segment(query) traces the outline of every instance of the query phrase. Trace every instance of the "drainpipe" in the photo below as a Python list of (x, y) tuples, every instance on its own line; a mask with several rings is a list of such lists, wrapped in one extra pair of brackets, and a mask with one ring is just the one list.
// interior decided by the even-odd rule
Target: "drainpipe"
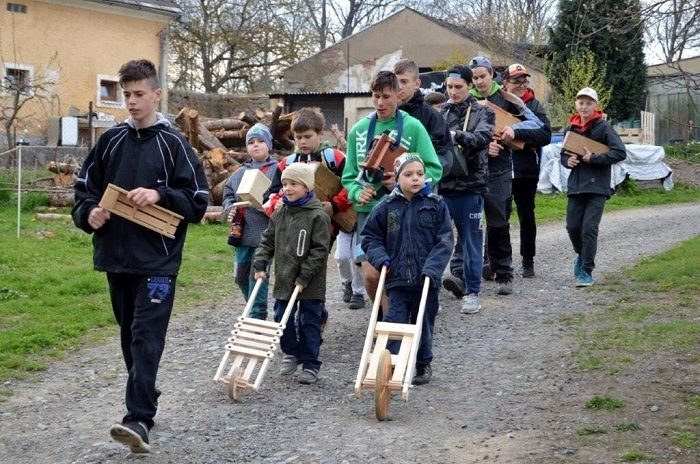
[(168, 110), (168, 91), (167, 82), (168, 66), (169, 44), (169, 31), (167, 27), (158, 33), (160, 40), (160, 61), (159, 66), (160, 84), (162, 91), (162, 95), (160, 105), (160, 112), (167, 116)]

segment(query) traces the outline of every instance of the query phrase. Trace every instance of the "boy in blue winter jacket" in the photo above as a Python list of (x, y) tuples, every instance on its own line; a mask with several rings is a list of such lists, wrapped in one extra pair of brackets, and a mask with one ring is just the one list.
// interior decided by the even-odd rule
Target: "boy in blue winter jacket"
[[(189, 144), (156, 109), (161, 97), (161, 90), (154, 64), (146, 60), (133, 60), (123, 65), (119, 71), (120, 83), (130, 117), (101, 136), (84, 163), (75, 185), (75, 202), (72, 212), (74, 223), (85, 232), (93, 234), (95, 270), (106, 272), (113, 311), (120, 328), (122, 354), (128, 373), (125, 398), (127, 414), (109, 430), (113, 439), (128, 446), (133, 453), (146, 453), (150, 452), (149, 431), (153, 426), (160, 392), (156, 387), (156, 379), (174, 299), (175, 285), (182, 258), (182, 253), (188, 223), (198, 223), (206, 211), (208, 196), (207, 181), (200, 163)], [(100, 207), (99, 202), (109, 182), (128, 191), (127, 197), (139, 206), (158, 205), (184, 216), (172, 239), (115, 215)]]
[[(443, 272), (449, 261), (453, 247), (453, 235), (450, 216), (446, 205), (440, 196), (432, 193), (430, 184), (425, 182), (425, 165), (418, 154), (408, 153), (397, 158), (394, 167), (397, 185), (370, 213), (362, 233), (362, 247), (370, 264), (378, 270), (387, 265), (386, 292), (388, 299), (388, 308), (382, 319), (387, 322), (416, 323), (424, 277), (431, 278), (416, 364), (416, 374), (412, 383), (419, 385), (428, 383), (432, 375), (432, 344), (434, 323), (438, 308), (438, 295)], [(393, 354), (398, 353), (399, 342), (390, 342), (388, 347)]]
[[(272, 182), (278, 171), (278, 161), (271, 156), (272, 144), (272, 136), (268, 128), (264, 124), (258, 123), (251, 127), (246, 134), (246, 149), (252, 161), (245, 162), (227, 181), (224, 188), (223, 208), (225, 216), (231, 222), (234, 214), (240, 214), (241, 209), (232, 207), (233, 202), (242, 201), (236, 195), (244, 174), (248, 170), (258, 169)], [(269, 218), (264, 212), (250, 207), (242, 207), (243, 227), (240, 243), (236, 248), (234, 256), (235, 264), (235, 281), (247, 302), (255, 284), (254, 273), (252, 266), (255, 251), (260, 242), (262, 234), (269, 224)], [(266, 320), (267, 314), (268, 281), (264, 281), (261, 285), (252, 307), (250, 317)]]

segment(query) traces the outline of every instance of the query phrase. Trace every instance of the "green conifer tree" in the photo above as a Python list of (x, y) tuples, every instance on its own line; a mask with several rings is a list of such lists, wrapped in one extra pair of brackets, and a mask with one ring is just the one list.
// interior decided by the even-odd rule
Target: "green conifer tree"
[(566, 86), (571, 57), (579, 56), (589, 49), (594, 55), (598, 67), (605, 70), (604, 86), (612, 91), (605, 110), (613, 121), (639, 118), (638, 110), (642, 109), (645, 86), (646, 72), (644, 57), (643, 25), (640, 0), (560, 0), (557, 22), (551, 34), (552, 61), (548, 67), (548, 77), (555, 94), (561, 93)]

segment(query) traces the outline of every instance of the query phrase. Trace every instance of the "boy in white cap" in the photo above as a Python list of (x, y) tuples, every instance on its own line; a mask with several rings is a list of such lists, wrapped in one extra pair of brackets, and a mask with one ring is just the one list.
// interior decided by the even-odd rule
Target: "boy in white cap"
[[(391, 193), (383, 198), (370, 213), (363, 230), (362, 247), (370, 264), (379, 271), (384, 265), (389, 268), (386, 280), (386, 292), (388, 299), (388, 308), (383, 317), (384, 322), (410, 323), (415, 324), (422, 292), (424, 277), (429, 277), (430, 283), (416, 363), (416, 373), (412, 383), (419, 385), (428, 383), (432, 375), (432, 344), (434, 323), (438, 308), (438, 294), (442, 279), (442, 274), (449, 261), (453, 247), (453, 236), (450, 216), (443, 198), (432, 193), (430, 184), (425, 182), (425, 165), (420, 156), (414, 153), (406, 153), (397, 158), (394, 167), (397, 184)], [(394, 354), (398, 353), (400, 343), (395, 341), (388, 344), (389, 350)]]
[[(225, 217), (231, 222), (237, 214), (242, 228), (242, 234), (236, 242), (229, 240), (229, 244), (236, 247), (234, 254), (235, 282), (240, 288), (246, 303), (255, 285), (254, 274), (252, 264), (255, 251), (260, 242), (262, 233), (269, 226), (269, 218), (265, 213), (254, 208), (246, 207), (233, 208), (232, 204), (243, 199), (237, 197), (236, 193), (246, 171), (257, 169), (272, 181), (278, 170), (277, 160), (270, 155), (273, 147), (271, 133), (266, 125), (258, 123), (249, 129), (246, 135), (246, 149), (251, 160), (243, 163), (239, 169), (229, 177), (224, 187), (223, 209)], [(264, 281), (257, 294), (250, 313), (251, 317), (266, 320), (267, 314), (268, 282)]]
[(603, 119), (603, 114), (598, 107), (598, 93), (593, 89), (587, 86), (577, 93), (575, 103), (577, 112), (570, 120), (570, 125), (566, 127), (564, 132), (572, 131), (607, 146), (610, 150), (605, 153), (592, 153), (588, 148), (584, 148), (584, 155), (580, 157), (562, 150), (561, 155), (561, 164), (571, 170), (568, 180), (567, 191), (568, 200), (566, 226), (576, 257), (573, 270), (577, 287), (587, 287), (593, 284), (592, 272), (595, 266), (594, 260), (596, 255), (598, 230), (606, 200), (611, 197), (611, 165), (626, 159), (626, 152), (623, 142), (607, 121)]
[(260, 246), (256, 250), (254, 262), (255, 278), (267, 279), (269, 266), (273, 258), (275, 262), (275, 281), (273, 291), (275, 302), (275, 321), (280, 321), (296, 284), (304, 286), (280, 340), (281, 349), (284, 353), (280, 374), (289, 375), (296, 372), (299, 363), (304, 368), (297, 378), (300, 383), (311, 384), (316, 382), (321, 364), (319, 357), (321, 334), (322, 312), (325, 300), (327, 259), (330, 243), (329, 227), (330, 221), (314, 191), (315, 167), (304, 163), (293, 163), (284, 170), (281, 177), (284, 206), (273, 213), (269, 227), (263, 234)]

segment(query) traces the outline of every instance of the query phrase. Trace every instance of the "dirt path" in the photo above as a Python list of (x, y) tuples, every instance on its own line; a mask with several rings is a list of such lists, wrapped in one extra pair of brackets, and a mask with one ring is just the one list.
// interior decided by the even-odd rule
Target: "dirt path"
[[(356, 400), (352, 391), (370, 311), (349, 311), (341, 301), (336, 271), (329, 272), (329, 309), (332, 317), (321, 353), (323, 364), (319, 383), (309, 387), (276, 375), (278, 358), (273, 363), (259, 392), (245, 392), (240, 403), (230, 403), (221, 387), (211, 381), (223, 353), (222, 343), (243, 306), (237, 298), (232, 305), (205, 305), (173, 320), (159, 378), (161, 411), (151, 435), (153, 450), (149, 463), (291, 462), (356, 463), (360, 462), (493, 463), (607, 462), (603, 456), (586, 456), (574, 450), (576, 419), (585, 400), (580, 375), (570, 368), (570, 355), (575, 346), (573, 335), (559, 320), (564, 315), (588, 311), (607, 303), (588, 290), (574, 289), (570, 271), (573, 254), (561, 222), (540, 227), (535, 280), (515, 279), (513, 296), (494, 297), (494, 286), (487, 282), (481, 314), (469, 316), (459, 315), (459, 301), (443, 293), (435, 334), (434, 377), (429, 386), (412, 388), (408, 403), (396, 398), (391, 402), (390, 421), (376, 422), (371, 392)], [(15, 394), (0, 406), (0, 463), (105, 463), (136, 459), (108, 437), (109, 426), (121, 417), (125, 375), (116, 338), (101, 346), (80, 350), (31, 381), (5, 383)], [(700, 232), (700, 203), (605, 213), (601, 227), (596, 277), (630, 266), (641, 257), (661, 252)]]

